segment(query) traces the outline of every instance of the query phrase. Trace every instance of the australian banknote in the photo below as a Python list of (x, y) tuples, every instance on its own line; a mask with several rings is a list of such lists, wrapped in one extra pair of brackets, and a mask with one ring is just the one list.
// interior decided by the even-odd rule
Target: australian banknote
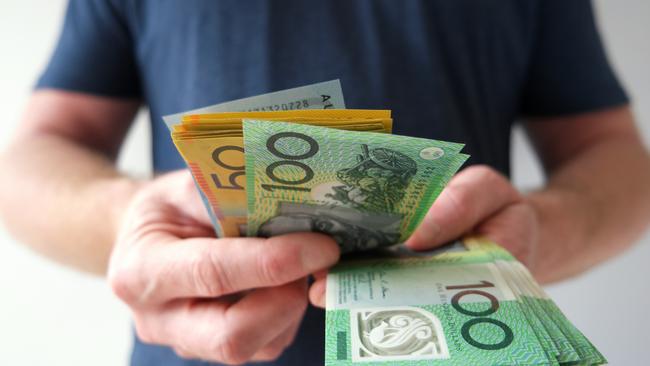
[[(344, 109), (345, 105), (339, 79), (328, 81), (235, 100), (164, 116), (163, 120), (170, 130), (174, 131), (174, 126), (182, 126), (183, 116), (222, 112), (265, 111), (307, 110), (316, 109)], [(246, 213), (246, 206), (245, 197), (241, 197), (241, 204), (231, 205), (220, 209), (217, 203), (217, 197), (211, 189), (211, 181), (214, 171), (224, 167), (218, 163), (217, 159), (208, 159), (220, 145), (242, 147), (236, 144), (239, 140), (231, 141), (208, 139), (202, 140), (198, 138), (193, 140), (202, 146), (194, 148), (189, 161), (185, 159), (188, 166), (192, 172), (204, 203), (210, 215), (213, 225), (218, 236), (237, 236), (245, 229)], [(236, 171), (234, 176), (229, 174), (230, 186), (237, 191), (237, 177), (243, 175)], [(216, 155), (224, 160), (229, 153), (237, 161), (237, 150), (228, 150)], [(185, 146), (180, 146), (176, 143), (181, 153), (188, 150)], [(227, 166), (227, 168), (237, 168), (237, 164)], [(187, 145), (187, 141), (179, 145)], [(196, 152), (201, 149), (201, 153)], [(232, 212), (228, 211), (232, 207)]]
[(308, 109), (345, 109), (345, 104), (340, 82), (337, 78), (336, 80), (327, 81), (269, 93), (235, 100), (169, 115), (163, 116), (163, 120), (170, 129), (175, 125), (181, 122), (183, 115), (225, 112), (266, 111), (274, 111)]
[[(471, 238), (434, 253), (410, 253), (406, 251), (386, 251), (371, 258), (358, 258), (341, 262), (330, 271), (327, 278), (326, 347), (326, 365), (492, 365), (598, 365), (607, 362), (587, 339), (568, 321), (551, 300), (541, 294), (541, 290), (528, 271), (507, 252), (484, 238)], [(558, 328), (551, 338), (547, 333), (552, 326)]]
[(242, 118), (265, 118), (269, 120), (278, 120), (289, 121), (293, 124), (310, 124), (345, 130), (373, 132), (378, 133), (391, 133), (392, 121), (389, 110), (327, 109), (325, 110), (305, 110), (270, 112), (234, 112), (191, 115), (183, 116), (182, 123), (173, 126), (172, 139), (191, 171), (201, 191), (212, 217), (216, 232), (220, 237), (224, 236), (228, 237), (245, 235), (247, 218), (247, 202), (244, 159), (245, 152), (242, 133)]
[(244, 145), (246, 153), (246, 176), (248, 203), (248, 236), (270, 236), (299, 231), (312, 231), (325, 233), (334, 237), (344, 252), (370, 249), (387, 246), (403, 241), (413, 232), (445, 185), (469, 156), (460, 153), (462, 144), (419, 138), (364, 132), (348, 131), (305, 125), (255, 120), (244, 120)]

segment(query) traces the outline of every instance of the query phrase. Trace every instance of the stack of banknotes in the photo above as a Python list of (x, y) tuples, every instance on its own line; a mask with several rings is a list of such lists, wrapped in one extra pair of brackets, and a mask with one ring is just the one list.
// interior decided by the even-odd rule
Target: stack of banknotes
[(327, 276), (326, 365), (562, 365), (592, 365), (605, 363), (604, 358), (564, 316), (536, 283), (528, 271), (502, 248), (481, 238), (469, 238), (434, 253), (412, 253), (400, 246), (416, 229), (440, 192), (469, 156), (461, 153), (463, 144), (421, 138), (391, 135), (393, 122), (390, 110), (345, 110), (340, 83), (336, 80), (229, 102), (164, 117), (175, 145), (190, 169), (211, 218), (218, 237), (251, 236), (267, 237), (294, 232), (319, 232), (332, 236), (347, 256)]
[(555, 304), (544, 292), (525, 267), (501, 247), (483, 238), (467, 238), (430, 253), (414, 253), (399, 247), (341, 263), (331, 270), (327, 278), (326, 349), (326, 365), (598, 365), (606, 363), (605, 359), (589, 341), (563, 314)]

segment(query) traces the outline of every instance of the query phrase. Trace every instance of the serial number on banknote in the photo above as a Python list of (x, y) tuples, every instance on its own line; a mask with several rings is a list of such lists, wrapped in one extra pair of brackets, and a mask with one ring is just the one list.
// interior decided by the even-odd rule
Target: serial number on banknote
[(273, 111), (288, 110), (305, 109), (314, 108), (316, 105), (323, 109), (333, 108), (334, 106), (330, 100), (332, 96), (328, 95), (322, 95), (319, 97), (309, 98), (283, 103), (251, 108), (246, 111), (252, 112), (255, 111)]

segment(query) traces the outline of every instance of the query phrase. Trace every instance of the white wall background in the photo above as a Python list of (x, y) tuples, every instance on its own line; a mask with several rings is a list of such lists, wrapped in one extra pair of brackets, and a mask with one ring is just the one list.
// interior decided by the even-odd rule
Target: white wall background
[[(109, 366), (126, 365), (131, 343), (130, 323), (127, 309), (112, 296), (103, 280), (72, 271), (37, 256), (15, 242), (0, 228), (0, 365), (22, 366), (27, 365), (73, 366), (80, 365)], [(548, 288), (550, 294), (571, 319), (603, 352), (613, 365), (637, 365), (646, 363), (647, 331), (650, 327), (650, 287), (647, 283), (650, 273), (650, 233), (630, 251), (580, 277)], [(0, 109), (4, 117), (0, 124), (0, 148), (6, 144), (9, 132), (17, 123), (34, 80), (50, 53), (57, 36), (65, 5), (65, 0), (0, 0)], [(635, 101), (635, 110), (646, 142), (650, 142), (650, 3), (644, 0), (607, 1), (596, 0), (601, 29), (614, 64)], [(121, 168), (133, 174), (145, 175), (150, 173), (147, 116), (141, 113), (120, 159)], [(514, 180), (517, 186), (524, 189), (534, 187), (541, 182), (540, 170), (520, 131), (516, 131), (514, 138)]]

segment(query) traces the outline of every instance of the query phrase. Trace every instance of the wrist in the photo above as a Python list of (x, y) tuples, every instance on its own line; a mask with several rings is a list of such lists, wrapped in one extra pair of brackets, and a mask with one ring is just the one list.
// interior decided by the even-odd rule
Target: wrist
[(103, 179), (98, 181), (92, 185), (93, 194), (99, 197), (99, 204), (107, 209), (106, 214), (106, 226), (108, 238), (111, 249), (116, 239), (117, 234), (123, 222), (127, 210), (133, 198), (147, 183), (147, 181), (121, 176)]
[(532, 208), (537, 220), (539, 228), (539, 238), (537, 252), (537, 264), (535, 270), (537, 276), (544, 282), (555, 281), (572, 275), (581, 271), (583, 266), (581, 263), (577, 263), (584, 254), (585, 244), (589, 241), (588, 236), (591, 231), (591, 213), (585, 207), (583, 200), (578, 192), (574, 192), (569, 189), (549, 188), (532, 193), (526, 196), (526, 201)]

